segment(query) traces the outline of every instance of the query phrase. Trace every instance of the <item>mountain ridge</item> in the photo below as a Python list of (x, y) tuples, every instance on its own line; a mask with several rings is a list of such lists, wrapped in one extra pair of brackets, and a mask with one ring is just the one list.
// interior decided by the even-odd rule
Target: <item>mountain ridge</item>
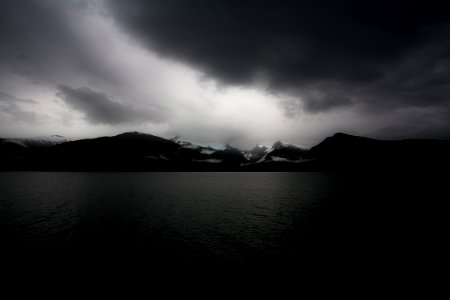
[(388, 170), (431, 169), (447, 169), (450, 165), (450, 141), (442, 140), (409, 139), (405, 140), (380, 140), (346, 134), (339, 132), (327, 138), (309, 149), (279, 141), (275, 142), (271, 148), (256, 145), (252, 150), (241, 150), (226, 144), (224, 149), (217, 149), (207, 146), (196, 145), (178, 138), (168, 139), (145, 133), (134, 131), (111, 136), (77, 140), (67, 140), (59, 135), (55, 143), (19, 143), (20, 139), (0, 139), (0, 170), (93, 171), (319, 171)]

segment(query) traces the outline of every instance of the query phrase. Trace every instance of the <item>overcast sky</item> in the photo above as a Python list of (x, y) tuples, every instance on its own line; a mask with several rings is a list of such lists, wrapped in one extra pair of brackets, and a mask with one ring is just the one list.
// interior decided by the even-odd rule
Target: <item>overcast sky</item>
[(450, 138), (450, 13), (443, 5), (445, 1), (331, 0), (298, 1), (172, 0), (65, 0), (0, 0), (0, 137), (26, 137), (55, 134), (78, 138), (117, 134), (125, 131), (136, 130), (169, 138), (178, 135), (194, 141), (221, 141), (247, 148), (256, 143), (270, 144), (279, 139), (309, 147), (337, 131), (377, 138)]

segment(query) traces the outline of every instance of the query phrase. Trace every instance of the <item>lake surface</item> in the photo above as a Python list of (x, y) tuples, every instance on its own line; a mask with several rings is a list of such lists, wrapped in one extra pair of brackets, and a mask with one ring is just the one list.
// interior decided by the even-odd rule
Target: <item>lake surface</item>
[(274, 258), (292, 255), (299, 248), (306, 246), (308, 236), (314, 225), (313, 219), (332, 193), (336, 183), (335, 176), (323, 173), (121, 173), (10, 172), (0, 174), (0, 215), (3, 245), (14, 249), (53, 250), (108, 251), (144, 253), (164, 259), (177, 259), (185, 261), (200, 259), (235, 261), (245, 261), (262, 258)]
[(39, 261), (45, 259), (64, 263), (77, 261), (134, 263), (161, 264), (179, 263), (228, 264), (292, 264), (303, 265), (312, 261), (337, 262), (347, 266), (351, 259), (358, 267), (361, 260), (377, 266), (393, 259), (397, 263), (414, 256), (416, 263), (426, 249), (438, 249), (446, 233), (447, 210), (441, 204), (449, 193), (444, 184), (445, 177), (437, 176), (427, 182), (422, 177), (395, 174), (371, 175), (357, 174), (342, 176), (325, 173), (150, 173), (3, 172), (0, 176), (0, 223), (1, 251), (8, 253), (6, 257)]

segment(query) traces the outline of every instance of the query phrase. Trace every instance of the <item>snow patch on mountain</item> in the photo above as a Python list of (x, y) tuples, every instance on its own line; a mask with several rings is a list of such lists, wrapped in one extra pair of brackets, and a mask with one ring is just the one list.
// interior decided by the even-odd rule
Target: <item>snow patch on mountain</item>
[(222, 163), (223, 161), (223, 159), (219, 159), (211, 158), (210, 159), (196, 160), (192, 160), (195, 162), (213, 163)]
[(291, 160), (286, 158), (275, 156), (271, 156), (269, 160), (266, 161), (270, 161), (270, 160), (274, 162), (282, 162), (299, 163), (303, 161), (304, 160), (298, 159), (300, 160)]
[(48, 136), (41, 136), (26, 138), (14, 138), (6, 139), (7, 142), (14, 143), (20, 145), (24, 147), (48, 147), (59, 144), (72, 141), (72, 140), (60, 135), (52, 135)]
[(168, 158), (162, 155), (157, 156), (159, 157), (156, 156), (151, 155), (143, 157), (147, 159), (160, 160), (169, 160)]
[(186, 140), (178, 136), (175, 137), (170, 140), (180, 145), (184, 148), (194, 149), (203, 148), (210, 148), (214, 150), (224, 150), (228, 147), (227, 146), (226, 144), (212, 141), (203, 141), (201, 142)]
[(272, 146), (270, 150), (271, 151), (278, 149), (289, 148), (295, 148), (305, 150), (305, 148), (301, 146), (293, 144), (286, 143), (281, 141), (276, 141)]
[(217, 151), (213, 149), (204, 149), (206, 148), (203, 149), (199, 152), (204, 155), (211, 155), (215, 153)]

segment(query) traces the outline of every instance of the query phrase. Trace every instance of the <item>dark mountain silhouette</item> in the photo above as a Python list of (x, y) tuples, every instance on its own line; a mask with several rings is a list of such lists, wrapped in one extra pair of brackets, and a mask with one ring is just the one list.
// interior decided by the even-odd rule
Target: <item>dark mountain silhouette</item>
[(19, 159), (24, 156), (27, 151), (27, 147), (21, 144), (15, 143), (7, 139), (1, 139), (0, 137), (0, 160), (4, 163), (8, 162), (7, 161)]
[(136, 132), (128, 132), (111, 137), (103, 137), (71, 141), (46, 147), (29, 147), (3, 139), (0, 142), (0, 155), (2, 163), (0, 168), (4, 170), (28, 170), (107, 171), (124, 170), (149, 171), (188, 170), (228, 170), (235, 169), (246, 160), (241, 151), (230, 146), (222, 150), (215, 150), (211, 148), (183, 144), (148, 134)]
[(341, 133), (337, 133), (331, 137), (326, 138), (323, 142), (310, 149), (309, 156), (319, 161), (323, 168), (341, 171), (359, 169), (429, 169), (446, 168), (450, 166), (450, 141), (438, 140), (411, 139), (403, 140), (378, 140)]
[(228, 145), (223, 149), (214, 149), (175, 139), (169, 140), (149, 134), (134, 132), (127, 132), (116, 136), (72, 141), (58, 140), (54, 142), (45, 142), (34, 139), (30, 141), (23, 139), (0, 139), (0, 170), (45, 170), (82, 171), (204, 171), (327, 171), (381, 170), (444, 169), (450, 167), (450, 141), (436, 140), (406, 140), (384, 141), (338, 133), (309, 149), (276, 141), (271, 148), (257, 146), (249, 151), (243, 151)]

